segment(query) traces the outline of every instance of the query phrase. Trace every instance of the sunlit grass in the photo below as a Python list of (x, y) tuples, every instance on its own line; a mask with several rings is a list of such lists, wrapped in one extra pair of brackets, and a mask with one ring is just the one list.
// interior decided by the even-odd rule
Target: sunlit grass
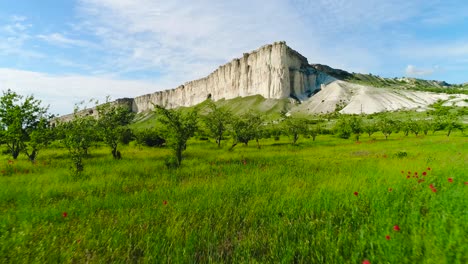
[[(181, 169), (166, 168), (165, 159), (172, 153), (167, 149), (127, 147), (122, 150), (123, 160), (113, 160), (108, 149), (92, 149), (90, 158), (86, 160), (84, 178), (76, 179), (71, 176), (65, 150), (55, 149), (42, 152), (35, 166), (23, 159), (8, 165), (8, 157), (4, 156), (0, 169), (6, 171), (0, 178), (0, 263), (91, 262), (95, 263), (112, 262), (175, 263), (238, 262), (360, 263), (366, 258), (372, 263), (468, 263), (466, 238), (468, 233), (467, 194), (467, 138), (457, 133), (448, 138), (441, 134), (421, 137), (392, 135), (388, 141), (379, 136), (374, 140), (363, 137), (361, 144), (324, 135), (315, 141), (301, 138), (298, 146), (292, 146), (286, 137), (280, 141), (264, 140), (261, 148), (239, 146), (228, 152), (228, 143), (220, 150), (212, 142), (190, 141)], [(398, 152), (405, 152), (408, 156), (398, 157)], [(432, 191), (428, 184), (433, 184), (437, 192)], [(392, 230), (397, 224), (401, 231)]]

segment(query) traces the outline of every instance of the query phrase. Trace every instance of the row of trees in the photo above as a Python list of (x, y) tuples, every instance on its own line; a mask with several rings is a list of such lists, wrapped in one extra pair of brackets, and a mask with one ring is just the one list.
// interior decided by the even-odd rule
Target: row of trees
[(183, 152), (186, 148), (188, 140), (196, 134), (213, 138), (219, 148), (228, 136), (232, 139), (231, 150), (239, 144), (247, 145), (254, 140), (260, 149), (260, 139), (273, 137), (278, 140), (281, 135), (290, 136), (292, 144), (296, 144), (301, 136), (316, 139), (317, 135), (334, 133), (343, 138), (349, 138), (353, 135), (358, 141), (363, 133), (370, 136), (379, 131), (387, 138), (393, 133), (404, 132), (406, 136), (410, 133), (418, 134), (446, 130), (448, 137), (454, 129), (464, 128), (458, 117), (466, 114), (464, 109), (457, 111), (437, 103), (426, 119), (414, 119), (408, 118), (404, 121), (392, 119), (390, 115), (383, 113), (368, 116), (354, 115), (339, 115), (333, 128), (320, 116), (309, 119), (283, 115), (278, 121), (267, 121), (263, 115), (250, 111), (240, 115), (235, 115), (226, 108), (220, 107), (208, 100), (203, 106), (191, 110), (183, 109), (174, 110), (156, 106), (155, 111), (158, 121), (162, 126), (158, 129), (151, 129), (132, 131), (129, 127), (135, 115), (126, 107), (111, 103), (109, 99), (102, 105), (97, 105), (95, 113), (89, 114), (76, 106), (73, 118), (67, 122), (56, 123), (53, 127), (50, 123), (52, 116), (47, 113), (48, 109), (31, 96), (23, 97), (8, 89), (0, 99), (0, 132), (1, 140), (14, 160), (23, 152), (33, 163), (42, 148), (46, 147), (53, 141), (59, 141), (68, 149), (73, 165), (73, 171), (79, 174), (83, 169), (83, 160), (86, 156), (90, 147), (98, 141), (102, 142), (109, 148), (113, 158), (118, 159), (122, 157), (118, 147), (135, 139), (137, 143), (153, 146), (168, 145), (174, 152), (173, 166), (181, 165)]

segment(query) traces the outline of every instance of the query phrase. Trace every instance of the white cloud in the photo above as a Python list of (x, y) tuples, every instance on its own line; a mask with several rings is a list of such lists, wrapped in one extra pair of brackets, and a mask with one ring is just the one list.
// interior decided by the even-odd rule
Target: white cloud
[(38, 35), (37, 37), (42, 40), (48, 42), (52, 44), (63, 46), (69, 46), (88, 47), (97, 47), (96, 45), (90, 42), (78, 39), (75, 39), (69, 38), (59, 33), (51, 33), (53, 34), (43, 35)]
[(418, 68), (413, 65), (408, 65), (405, 70), (405, 74), (408, 76), (423, 76), (432, 75), (438, 67), (434, 67), (433, 69), (426, 69)]
[(170, 88), (168, 87), (161, 87), (149, 82), (126, 80), (115, 79), (107, 77), (94, 77), (77, 75), (57, 76), (43, 73), (4, 68), (0, 68), (0, 89), (4, 91), (10, 89), (22, 95), (27, 95), (32, 94), (46, 105), (50, 105), (51, 112), (55, 114), (66, 114), (72, 112), (74, 104), (84, 100), (86, 101), (92, 98), (97, 99), (102, 102), (108, 94), (114, 99), (125, 97), (133, 97), (154, 92), (163, 88)]

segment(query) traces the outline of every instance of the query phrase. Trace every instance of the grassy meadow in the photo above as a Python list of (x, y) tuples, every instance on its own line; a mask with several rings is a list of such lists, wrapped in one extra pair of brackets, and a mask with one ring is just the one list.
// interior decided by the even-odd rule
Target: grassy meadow
[(316, 141), (300, 138), (297, 146), (291, 145), (288, 138), (261, 140), (262, 148), (257, 150), (254, 142), (248, 146), (239, 146), (228, 152), (229, 141), (219, 150), (214, 142), (190, 140), (181, 168), (167, 168), (165, 161), (171, 154), (169, 149), (128, 146), (122, 148), (123, 160), (114, 160), (107, 148), (92, 148), (86, 161), (83, 178), (75, 179), (69, 171), (70, 163), (65, 149), (49, 149), (41, 152), (36, 163), (32, 164), (22, 156), (16, 161), (9, 161), (7, 155), (0, 158), (0, 263), (280, 263), (362, 263), (365, 259), (372, 263), (468, 263), (468, 138), (457, 131), (448, 138), (442, 132), (420, 137), (392, 134), (387, 141), (380, 133), (371, 139), (364, 135), (359, 143), (330, 136), (318, 136)]

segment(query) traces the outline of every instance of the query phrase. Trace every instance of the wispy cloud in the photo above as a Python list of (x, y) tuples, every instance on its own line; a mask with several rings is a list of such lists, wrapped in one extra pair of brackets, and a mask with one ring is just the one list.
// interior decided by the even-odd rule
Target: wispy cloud
[(63, 35), (64, 34), (57, 33), (53, 33), (45, 35), (41, 34), (37, 36), (37, 37), (42, 40), (55, 45), (66, 46), (74, 46), (91, 48), (95, 48), (98, 46), (97, 45), (88, 41), (77, 39), (70, 38)]

